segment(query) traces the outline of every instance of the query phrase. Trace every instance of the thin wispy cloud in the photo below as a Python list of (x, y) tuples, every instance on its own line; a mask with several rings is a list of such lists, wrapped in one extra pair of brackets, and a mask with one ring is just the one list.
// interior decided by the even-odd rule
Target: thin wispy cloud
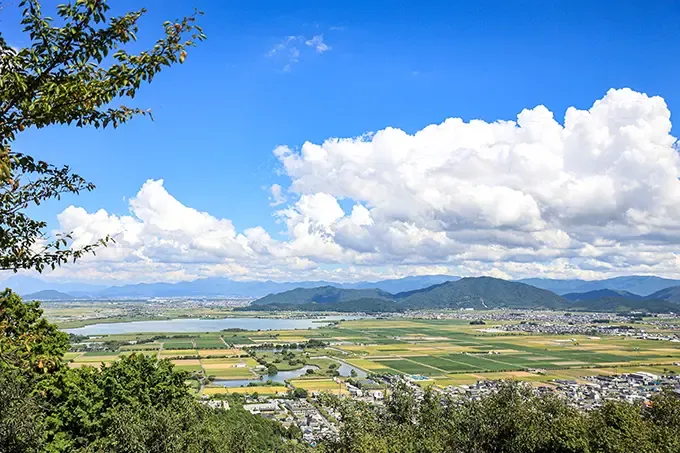
[(270, 50), (266, 52), (265, 56), (276, 60), (282, 63), (282, 68), (284, 72), (289, 72), (295, 64), (299, 63), (301, 57), (304, 53), (311, 54), (311, 49), (316, 54), (322, 54), (333, 49), (324, 40), (323, 34), (315, 35), (310, 38), (306, 38), (302, 36), (291, 35), (286, 37), (281, 41), (274, 45)]
[(278, 53), (281, 53), (290, 47), (292, 42), (293, 43), (302, 39), (302, 36), (287, 36), (284, 40), (277, 44), (265, 54), (267, 55), (265, 56), (272, 57)]
[(314, 48), (317, 53), (321, 54), (327, 51), (331, 50), (331, 47), (324, 43), (322, 34), (313, 37), (305, 42), (306, 45)]

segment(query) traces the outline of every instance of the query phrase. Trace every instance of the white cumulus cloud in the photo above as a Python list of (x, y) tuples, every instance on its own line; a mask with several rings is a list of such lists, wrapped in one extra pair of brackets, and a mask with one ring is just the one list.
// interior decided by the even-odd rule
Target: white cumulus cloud
[[(322, 143), (305, 142), (300, 148), (279, 147), (273, 151), (290, 183), (285, 188), (278, 184), (270, 186), (270, 202), (285, 231), (276, 239), (260, 226), (237, 232), (231, 222), (183, 205), (165, 190), (162, 181), (148, 181), (130, 202), (130, 214), (123, 217), (69, 206), (59, 217), (61, 229), (74, 232), (75, 244), (85, 244), (106, 234), (116, 234), (117, 244), (87, 261), (88, 273), (103, 269), (115, 275), (127, 275), (128, 269), (147, 269), (150, 280), (172, 271), (177, 279), (211, 275), (227, 275), (243, 278), (369, 278), (433, 272), (463, 275), (542, 276), (591, 278), (640, 272), (680, 277), (680, 160), (671, 128), (670, 113), (662, 98), (622, 89), (612, 90), (586, 110), (569, 108), (560, 123), (544, 105), (520, 111), (515, 120), (484, 121), (449, 118), (412, 134), (390, 127), (356, 138), (330, 138)], [(313, 38), (306, 43), (309, 47), (324, 43)]]

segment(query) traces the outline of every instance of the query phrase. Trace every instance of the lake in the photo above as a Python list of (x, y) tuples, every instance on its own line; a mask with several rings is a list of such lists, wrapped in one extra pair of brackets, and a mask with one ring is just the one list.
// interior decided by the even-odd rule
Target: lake
[(72, 329), (65, 329), (65, 332), (81, 335), (98, 335), (136, 333), (179, 333), (202, 332), (218, 332), (225, 329), (242, 329), (252, 331), (263, 330), (288, 330), (316, 328), (327, 326), (333, 321), (344, 319), (349, 320), (362, 318), (358, 316), (325, 316), (321, 317), (305, 319), (275, 318), (251, 318), (195, 319), (190, 318), (184, 319), (106, 323), (100, 323)]

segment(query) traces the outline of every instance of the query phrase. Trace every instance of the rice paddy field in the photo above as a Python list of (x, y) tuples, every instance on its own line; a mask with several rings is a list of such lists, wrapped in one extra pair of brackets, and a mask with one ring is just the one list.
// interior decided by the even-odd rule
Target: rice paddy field
[[(387, 373), (425, 376), (424, 385), (433, 384), (441, 386), (470, 384), (482, 379), (516, 379), (534, 382), (548, 382), (555, 379), (579, 379), (587, 375), (625, 373), (635, 371), (646, 371), (657, 374), (680, 371), (680, 344), (667, 341), (655, 341), (616, 336), (592, 337), (481, 331), (493, 326), (478, 326), (462, 320), (431, 320), (404, 318), (344, 320), (338, 326), (307, 330), (200, 333), (184, 335), (180, 338), (158, 334), (130, 334), (105, 336), (106, 341), (137, 341), (137, 344), (123, 346), (119, 352), (103, 353), (96, 352), (68, 353), (66, 358), (73, 367), (113, 362), (120, 355), (134, 351), (171, 360), (178, 369), (201, 373), (221, 379), (249, 379), (256, 376), (254, 369), (258, 364), (243, 351), (245, 347), (270, 343), (279, 344), (304, 342), (314, 338), (330, 344), (324, 351), (314, 351), (320, 356), (330, 356), (370, 373)], [(289, 384), (313, 390), (338, 389), (333, 379), (311, 379), (293, 379)], [(263, 350), (258, 356), (272, 354)], [(654, 333), (651, 324), (648, 331)]]
[(299, 380), (291, 380), (290, 383), (294, 388), (303, 388), (311, 392), (326, 392), (343, 395), (348, 394), (348, 392), (345, 386), (340, 384), (332, 379), (301, 379)]
[(257, 386), (253, 387), (235, 387), (231, 388), (221, 387), (204, 387), (201, 394), (206, 395), (235, 394), (243, 394), (256, 392), (261, 395), (273, 395), (281, 393), (286, 393), (290, 388), (283, 386)]

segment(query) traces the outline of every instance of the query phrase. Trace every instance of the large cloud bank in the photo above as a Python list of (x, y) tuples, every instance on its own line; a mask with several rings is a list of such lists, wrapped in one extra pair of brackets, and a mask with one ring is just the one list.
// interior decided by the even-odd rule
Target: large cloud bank
[[(87, 243), (106, 234), (117, 234), (117, 244), (78, 265), (83, 278), (115, 278), (123, 280), (175, 280), (217, 275), (245, 278), (301, 279), (345, 279), (395, 276), (433, 272), (466, 275), (581, 277), (590, 278), (638, 273), (680, 276), (680, 160), (671, 131), (670, 113), (663, 99), (623, 89), (610, 91), (587, 110), (568, 109), (561, 125), (544, 105), (521, 111), (515, 121), (483, 122), (450, 118), (410, 135), (400, 129), (388, 128), (356, 138), (331, 138), (321, 144), (305, 143), (298, 149), (281, 146), (273, 151), (289, 180), (289, 187), (272, 187), (274, 213), (285, 226), (286, 235), (272, 235), (259, 226), (237, 232), (231, 222), (185, 206), (165, 190), (162, 180), (148, 180), (130, 203), (130, 215), (118, 217), (101, 210), (92, 214), (72, 205), (59, 215), (60, 229), (74, 232), (75, 245)], [(350, 200), (353, 206), (347, 213), (337, 201)]]

